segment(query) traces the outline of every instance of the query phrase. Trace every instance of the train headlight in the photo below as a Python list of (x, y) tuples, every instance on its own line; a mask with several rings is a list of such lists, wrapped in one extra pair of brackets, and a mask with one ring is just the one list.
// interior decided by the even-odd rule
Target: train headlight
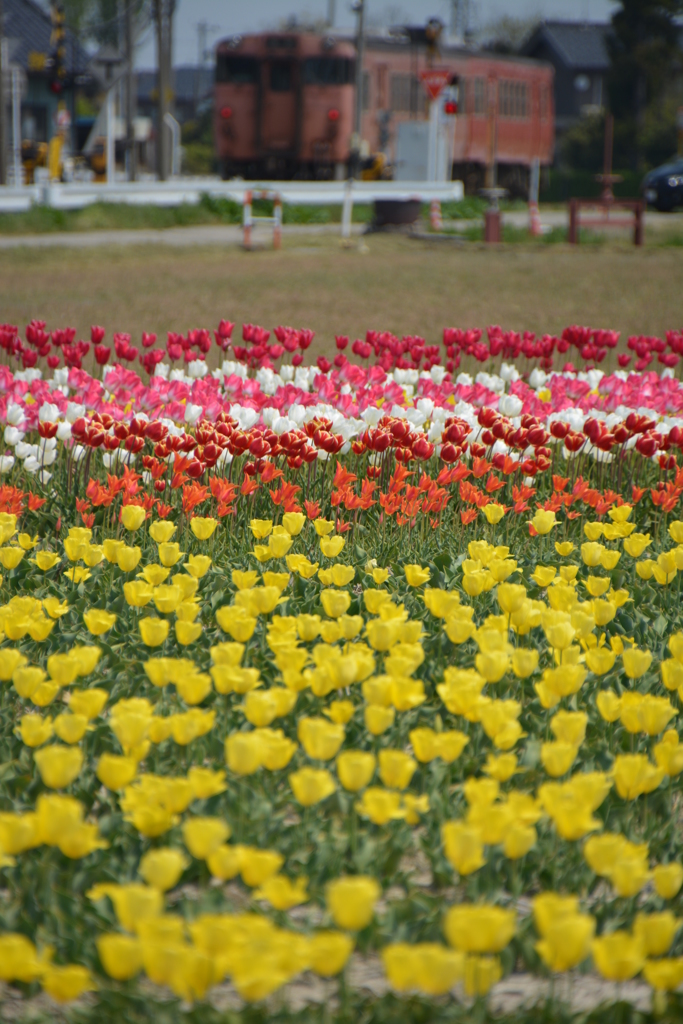
[(340, 111), (336, 108), (331, 108), (328, 112), (327, 117), (330, 122), (337, 122), (340, 117)]
[(223, 106), (220, 111), (220, 115), (223, 120), (229, 120), (233, 114), (233, 109), (229, 106)]

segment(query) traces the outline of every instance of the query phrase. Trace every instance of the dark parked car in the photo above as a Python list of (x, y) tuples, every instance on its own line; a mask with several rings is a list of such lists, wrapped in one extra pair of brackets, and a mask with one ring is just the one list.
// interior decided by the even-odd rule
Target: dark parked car
[(676, 206), (683, 205), (683, 159), (679, 159), (658, 167), (647, 174), (642, 183), (642, 189), (645, 199), (649, 205), (653, 205), (658, 211), (667, 212), (673, 210)]

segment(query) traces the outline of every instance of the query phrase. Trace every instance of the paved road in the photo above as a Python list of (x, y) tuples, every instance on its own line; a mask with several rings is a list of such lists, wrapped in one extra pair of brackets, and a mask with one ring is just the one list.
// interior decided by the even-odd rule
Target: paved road
[[(242, 243), (242, 228), (237, 225), (199, 225), (156, 230), (148, 229), (95, 231), (89, 232), (59, 232), (24, 235), (0, 235), (0, 250), (24, 247), (44, 249), (56, 247), (77, 248), (104, 248), (112, 246), (151, 245), (162, 245), (173, 247), (210, 246), (234, 246)], [(340, 235), (341, 228), (338, 223), (318, 225), (285, 225), (282, 232), (287, 236)], [(663, 214), (648, 211), (645, 218), (646, 227), (657, 230), (683, 230), (683, 213)], [(541, 222), (545, 227), (567, 226), (567, 210), (542, 210)], [(514, 211), (503, 214), (503, 222), (521, 228), (528, 226), (529, 220), (527, 211)], [(270, 229), (264, 226), (254, 230), (254, 240), (256, 244), (270, 245), (272, 237)], [(480, 220), (450, 221), (448, 226), (464, 229), (480, 224)], [(359, 234), (364, 226), (356, 223), (353, 227), (354, 234)]]
[[(175, 247), (203, 246), (207, 245), (228, 246), (242, 244), (242, 228), (237, 225), (197, 225), (197, 226), (162, 229), (109, 230), (82, 232), (58, 232), (24, 235), (0, 235), (0, 249), (12, 249), (21, 247), (40, 248), (64, 247), (73, 248), (97, 248), (115, 245), (163, 245)], [(285, 225), (283, 231), (287, 236), (304, 235), (341, 234), (340, 224)], [(253, 239), (256, 246), (272, 243), (272, 230), (265, 226), (254, 228)], [(364, 225), (356, 224), (352, 226), (353, 233), (360, 233)]]

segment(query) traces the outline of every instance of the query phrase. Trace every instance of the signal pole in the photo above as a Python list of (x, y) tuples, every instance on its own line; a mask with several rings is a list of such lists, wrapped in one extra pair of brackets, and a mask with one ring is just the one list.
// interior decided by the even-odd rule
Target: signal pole
[(0, 185), (5, 185), (7, 181), (7, 162), (6, 158), (7, 142), (6, 99), (5, 88), (5, 80), (6, 70), (5, 66), (6, 46), (4, 31), (4, 19), (3, 0), (0, 0)]
[(170, 169), (170, 145), (169, 130), (164, 119), (169, 111), (169, 100), (171, 89), (172, 51), (172, 23), (174, 0), (154, 0), (154, 14), (156, 22), (158, 78), (158, 115), (157, 138), (157, 168), (159, 179), (163, 181), (168, 178)]
[(363, 98), (363, 64), (365, 44), (365, 0), (355, 0), (353, 8), (357, 15), (356, 60), (356, 84), (354, 130), (351, 144), (350, 165), (350, 177), (358, 177), (360, 173), (360, 155), (362, 124)]
[(126, 63), (126, 138), (127, 160), (127, 176), (129, 181), (135, 181), (137, 174), (137, 158), (134, 128), (135, 109), (136, 105), (134, 66), (133, 3), (129, 0), (125, 10), (125, 41)]

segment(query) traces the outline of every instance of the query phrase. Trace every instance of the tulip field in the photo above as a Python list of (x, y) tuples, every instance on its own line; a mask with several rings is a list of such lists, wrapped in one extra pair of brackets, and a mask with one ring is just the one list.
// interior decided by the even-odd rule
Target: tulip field
[[(634, 979), (655, 1016), (678, 1014), (683, 973), (683, 745), (678, 731), (683, 699), (683, 384), (679, 378), (683, 331), (625, 339), (609, 330), (570, 326), (559, 337), (446, 327), (438, 343), (369, 330), (364, 340), (337, 336), (334, 360), (318, 355), (312, 331), (265, 327), (222, 320), (217, 329), (134, 339), (93, 326), (89, 342), (35, 320), (24, 329), (0, 324), (0, 688), (0, 1006), (12, 1006), (12, 1019), (94, 1021), (481, 1021), (494, 1018), (494, 994), (513, 977), (536, 978), (549, 1019), (558, 1019), (567, 992), (599, 982), (604, 1020)], [(323, 987), (315, 1010), (291, 1010), (290, 994)], [(381, 990), (372, 995), (353, 980), (371, 965)]]

